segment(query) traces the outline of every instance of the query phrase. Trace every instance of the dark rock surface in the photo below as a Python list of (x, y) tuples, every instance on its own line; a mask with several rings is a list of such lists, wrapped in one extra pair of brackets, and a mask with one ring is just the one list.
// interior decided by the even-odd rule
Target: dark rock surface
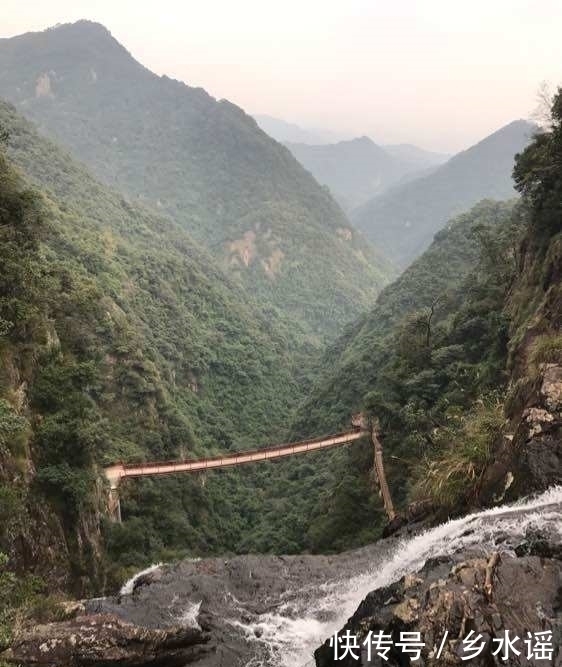
[[(256, 665), (270, 664), (272, 649), (268, 641), (269, 619), (283, 605), (283, 613), (289, 618), (299, 618), (304, 609), (314, 608), (322, 586), (329, 582), (348, 578), (359, 571), (366, 570), (375, 561), (384, 557), (394, 542), (389, 541), (344, 554), (329, 556), (267, 556), (249, 555), (230, 558), (214, 558), (199, 560), (185, 560), (173, 565), (165, 565), (146, 575), (141, 575), (134, 584), (132, 594), (86, 602), (86, 609), (92, 613), (109, 613), (141, 626), (151, 628), (166, 628), (173, 624), (194, 624), (210, 636), (209, 651), (198, 657), (200, 667), (236, 667), (246, 665), (253, 656)], [(317, 616), (324, 621), (329, 612), (319, 610)]]
[[(330, 556), (239, 556), (231, 558), (188, 559), (172, 565), (157, 566), (138, 574), (118, 596), (87, 601), (66, 608), (64, 613), (76, 615), (72, 620), (19, 630), (7, 659), (23, 665), (55, 665), (63, 667), (176, 666), (194, 664), (200, 667), (311, 667), (315, 649), (343, 626), (362, 638), (371, 629), (395, 635), (401, 631), (419, 631), (426, 643), (423, 661), (412, 663), (423, 666), (464, 664), (491, 667), (496, 664), (488, 647), (480, 662), (460, 661), (459, 642), (471, 629), (491, 640), (505, 630), (526, 639), (528, 631), (552, 630), (558, 652), (562, 637), (562, 489), (557, 488), (517, 505), (493, 509), (456, 519), (418, 533), (381, 541), (363, 549)], [(395, 652), (390, 663), (337, 661), (338, 665), (410, 665), (405, 657)], [(318, 666), (336, 665), (328, 643), (315, 652)], [(447, 629), (449, 634), (444, 654), (437, 660), (430, 656), (434, 645)], [(557, 652), (555, 661), (536, 664), (561, 666), (562, 658)], [(534, 663), (508, 662), (514, 665)]]
[(68, 621), (35, 626), (22, 629), (18, 634), (10, 649), (0, 656), (2, 660), (10, 663), (32, 665), (43, 665), (47, 667), (78, 667), (96, 665), (127, 667), (153, 666), (172, 667), (189, 664), (197, 660), (206, 650), (207, 636), (199, 629), (175, 627), (164, 629), (149, 629), (128, 623), (111, 614), (80, 615)]
[(274, 622), (269, 619), (283, 607), (281, 620), (299, 619), (310, 608), (319, 620), (326, 620), (332, 612), (319, 609), (318, 600), (323, 597), (322, 588), (332, 581), (346, 580), (357, 572), (366, 571), (372, 563), (383, 559), (394, 543), (388, 540), (363, 549), (332, 556), (239, 556), (231, 558), (188, 559), (172, 565), (163, 565), (139, 574), (125, 592), (113, 597), (88, 600), (76, 606), (76, 618), (68, 621), (23, 628), (7, 653), (0, 656), (0, 660), (23, 665), (50, 665), (54, 667), (157, 666), (173, 667), (195, 662), (201, 667), (237, 667), (279, 664), (284, 647), (272, 647), (270, 639), (278, 633)]
[[(374, 653), (369, 662), (366, 648), (361, 645), (370, 630), (392, 635), (393, 644), (399, 640), (401, 632), (420, 632), (425, 645), (418, 665), (469, 665), (483, 667), (506, 664), (513, 665), (562, 665), (562, 549), (559, 540), (530, 530), (527, 537), (512, 550), (483, 554), (475, 551), (457, 554), (428, 561), (420, 572), (404, 576), (397, 582), (369, 593), (338, 635), (343, 636), (347, 630), (357, 637), (361, 648), (354, 651), (359, 660), (349, 655), (335, 661), (334, 649), (328, 640), (315, 653), (316, 667), (383, 665), (410, 665), (410, 657), (395, 646), (389, 651), (387, 663)], [(513, 651), (507, 663), (492, 655), (498, 645), (492, 639), (502, 637), (505, 630), (509, 631), (509, 636), (527, 639), (527, 632), (552, 631), (554, 650), (553, 661), (527, 659), (525, 646), (522, 641), (517, 645), (522, 654), (517, 657)], [(485, 647), (478, 657), (467, 660), (462, 641), (471, 630), (482, 635)], [(448, 635), (439, 659), (437, 653), (446, 630)]]

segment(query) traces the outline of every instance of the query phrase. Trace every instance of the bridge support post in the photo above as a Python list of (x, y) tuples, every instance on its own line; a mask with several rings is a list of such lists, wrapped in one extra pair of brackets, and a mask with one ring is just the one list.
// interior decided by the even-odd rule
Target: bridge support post
[(396, 518), (396, 514), (387, 482), (384, 469), (383, 456), (383, 449), (379, 437), (379, 427), (378, 420), (374, 419), (371, 422), (371, 440), (374, 450), (374, 465), (375, 471), (383, 501), (384, 507), (390, 522)]
[(122, 463), (120, 463), (108, 467), (104, 469), (105, 476), (109, 484), (108, 507), (108, 514), (111, 521), (121, 523), (121, 513), (119, 493), (119, 487), (121, 479), (124, 473), (124, 467)]
[(121, 511), (119, 494), (119, 490), (117, 486), (110, 488), (108, 500), (108, 511), (109, 517), (111, 521), (117, 523), (121, 523)]

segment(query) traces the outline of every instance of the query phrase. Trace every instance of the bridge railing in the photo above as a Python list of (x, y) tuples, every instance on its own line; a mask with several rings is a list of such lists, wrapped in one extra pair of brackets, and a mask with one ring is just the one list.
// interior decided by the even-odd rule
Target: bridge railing
[(207, 457), (200, 459), (194, 459), (190, 458), (165, 461), (161, 460), (153, 462), (144, 461), (137, 463), (125, 463), (121, 462), (116, 465), (122, 466), (123, 476), (127, 476), (127, 471), (136, 471), (134, 472), (142, 476), (142, 469), (167, 468), (167, 467), (187, 465), (207, 462), (211, 468), (213, 463), (232, 461), (237, 459), (244, 458), (263, 453), (287, 450), (321, 443), (326, 441), (339, 440), (346, 437), (356, 436), (355, 439), (363, 435), (368, 435), (369, 432), (359, 426), (346, 431), (341, 432), (294, 442), (265, 446), (258, 449), (246, 450), (241, 450), (211, 457)]

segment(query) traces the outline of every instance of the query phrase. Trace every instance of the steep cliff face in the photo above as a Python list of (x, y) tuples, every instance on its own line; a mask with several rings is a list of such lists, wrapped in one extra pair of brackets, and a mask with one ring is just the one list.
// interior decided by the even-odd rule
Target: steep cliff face
[[(32, 192), (0, 151), (0, 236), (1, 240), (0, 341), (0, 552), (4, 552), (12, 571), (20, 575), (33, 573), (44, 585), (55, 591), (70, 587), (71, 583), (84, 590), (91, 590), (100, 583), (98, 569), (100, 558), (98, 517), (95, 512), (85, 513), (71, 521), (72, 510), (70, 502), (66, 512), (56, 512), (56, 506), (45, 502), (44, 490), (38, 482), (38, 462), (46, 470), (45, 450), (38, 452), (37, 434), (47, 434), (52, 416), (46, 409), (39, 414), (34, 401), (41, 368), (64, 366), (63, 351), (54, 323), (63, 319), (65, 295), (54, 288), (60, 275), (53, 265), (48, 271), (42, 246), (48, 227), (46, 220), (47, 205), (36, 192)], [(61, 500), (66, 494), (61, 480)], [(77, 476), (75, 488), (80, 487)], [(58, 298), (58, 307), (52, 307)]]
[[(507, 405), (507, 416), (515, 427), (512, 445), (512, 453), (516, 466), (514, 474), (514, 495), (530, 489), (540, 489), (562, 482), (562, 233), (555, 231), (542, 248), (525, 247), (521, 280), (511, 306), (520, 310), (522, 301), (532, 294), (531, 303), (538, 305), (528, 319), (523, 321), (516, 334), (512, 355), (513, 376), (510, 400)], [(562, 209), (559, 220), (559, 230), (562, 229)]]
[(528, 209), (529, 225), (521, 247), (517, 277), (506, 306), (512, 319), (509, 367), (511, 372), (510, 387), (505, 406), (509, 424), (504, 438), (486, 475), (483, 486), (486, 499), (497, 497), (499, 488), (502, 494), (514, 496), (562, 482), (562, 161), (562, 92), (558, 92), (553, 102), (550, 128), (536, 136), (531, 145), (518, 157), (514, 177)]

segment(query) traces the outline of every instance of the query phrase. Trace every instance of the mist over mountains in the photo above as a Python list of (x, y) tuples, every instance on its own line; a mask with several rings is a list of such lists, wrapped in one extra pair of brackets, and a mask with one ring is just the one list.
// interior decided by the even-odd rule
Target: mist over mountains
[(391, 186), (401, 181), (413, 179), (447, 160), (449, 155), (431, 152), (409, 144), (401, 144), (380, 146), (366, 136), (350, 139), (330, 140), (330, 134), (305, 130), (295, 125), (270, 117), (256, 116), (259, 125), (272, 137), (285, 144), (302, 165), (323, 185), (327, 186), (340, 204), (348, 213)]
[(408, 144), (380, 146), (367, 137), (331, 143), (314, 144), (286, 142), (287, 146), (299, 161), (319, 182), (327, 187), (347, 213), (354, 226), (360, 230), (398, 266), (404, 268), (428, 247), (435, 233), (445, 225), (448, 220), (485, 198), (508, 199), (515, 195), (512, 177), (513, 159), (530, 141), (537, 128), (533, 123), (521, 119), (501, 128), (471, 147), (453, 156), (430, 152)]
[(346, 211), (350, 212), (416, 169), (412, 165), (394, 157), (367, 137), (361, 137), (348, 141), (343, 141), (335, 144), (311, 145), (300, 143), (286, 143), (288, 148), (302, 165), (322, 184), (328, 186), (331, 192)]
[(120, 188), (136, 201), (172, 218), (209, 249), (223, 268), (239, 279), (264, 305), (276, 307), (299, 323), (305, 335), (317, 340), (331, 335), (372, 301), (390, 274), (389, 263), (352, 227), (335, 201), (301, 166), (288, 150), (263, 133), (252, 118), (228, 101), (217, 101), (203, 90), (154, 74), (142, 66), (99, 24), (84, 21), (0, 41), (0, 96), (10, 100), (43, 130), (88, 165), (102, 181)]
[(401, 267), (405, 267), (430, 244), (434, 234), (445, 225), (448, 219), (460, 213), (485, 198), (508, 199), (515, 195), (512, 175), (514, 156), (527, 146), (537, 129), (535, 125), (523, 120), (512, 122), (468, 149), (456, 155), (432, 173), (393, 188), (368, 202), (352, 213), (353, 224)]
[(345, 140), (349, 138), (339, 133), (328, 130), (316, 129), (308, 129), (272, 116), (261, 114), (254, 114), (253, 116), (262, 130), (270, 136), (281, 143), (302, 143), (314, 145), (336, 143)]
[[(470, 577), (470, 598), (458, 598), (461, 555), (430, 564), (440, 584), (431, 588), (415, 539), (405, 562), (402, 537), (457, 516), (562, 485), (562, 89), (551, 99), (544, 129), (518, 119), (452, 157), (407, 144), (380, 145), (367, 136), (343, 137), (260, 116), (256, 120), (235, 104), (143, 67), (100, 23), (81, 21), (0, 40), (0, 664), (126, 665), (185, 664), (279, 667), (299, 642), (308, 648), (294, 664), (309, 664), (321, 629), (350, 617), (348, 592), (338, 563), (369, 559), (377, 551), (387, 582), (360, 606), (360, 616), (381, 600), (391, 633), (403, 627), (404, 601), (393, 603), (395, 591), (437, 591), (441, 616), (424, 611), (424, 629), (438, 637), (446, 623), (482, 618), (482, 633), (497, 634), (498, 605), (489, 627), (490, 610), (502, 597), (507, 619), (527, 618), (524, 607), (495, 573), (497, 555), (505, 546), (503, 531)], [(540, 620), (558, 627), (552, 584), (537, 584), (538, 560), (553, 568), (560, 548), (547, 534), (512, 532), (513, 558), (533, 605), (539, 590)], [(406, 561), (418, 567), (411, 587), (389, 580), (403, 574)], [(446, 659), (460, 667), (457, 626)], [(398, 532), (401, 537), (349, 555), (349, 551)], [(366, 578), (354, 576), (349, 587), (360, 594)], [(398, 550), (389, 570), (388, 545)], [(316, 651), (317, 667), (332, 665)], [(233, 597), (225, 608), (225, 581)], [(299, 573), (290, 583), (289, 562)], [(153, 592), (166, 589), (156, 606)]]

